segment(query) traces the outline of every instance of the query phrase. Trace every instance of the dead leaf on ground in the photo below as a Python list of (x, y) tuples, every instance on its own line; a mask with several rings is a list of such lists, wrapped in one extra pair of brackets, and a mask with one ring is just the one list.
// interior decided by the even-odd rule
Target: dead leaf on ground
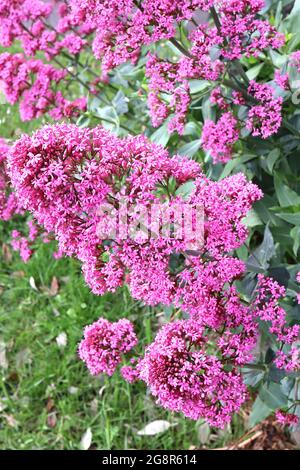
[(201, 423), (198, 429), (198, 434), (200, 443), (203, 445), (207, 444), (209, 442), (210, 434), (211, 434), (210, 427), (206, 422), (202, 423)]
[(47, 417), (47, 423), (48, 427), (52, 428), (56, 428), (55, 427), (57, 423), (57, 416), (56, 412), (51, 412), (53, 413), (49, 413)]
[(16, 371), (12, 371), (7, 378), (7, 381), (10, 382), (18, 382), (19, 380), (19, 376), (17, 372)]
[(92, 441), (92, 432), (90, 428), (88, 428), (83, 435), (80, 442), (80, 448), (83, 450), (87, 450), (90, 448)]
[(10, 263), (12, 260), (12, 253), (10, 248), (7, 244), (3, 243), (2, 246), (2, 253), (3, 259), (6, 263)]
[(56, 317), (60, 316), (60, 313), (58, 309), (54, 307), (52, 311), (53, 315)]
[(47, 398), (46, 409), (48, 413), (52, 411), (55, 407), (55, 405), (54, 400), (50, 397)]
[(41, 286), (40, 290), (44, 293), (52, 297), (54, 297), (58, 294), (59, 290), (59, 284), (57, 278), (54, 276), (52, 279), (50, 287), (46, 286)]
[(99, 402), (97, 398), (94, 398), (90, 403), (91, 414), (94, 416), (97, 414), (98, 410)]
[(66, 347), (67, 343), (67, 334), (65, 332), (61, 332), (56, 338), (56, 342), (58, 346), (60, 349), (64, 349)]
[(18, 279), (26, 277), (25, 276), (25, 272), (20, 270), (21, 271), (15, 271), (11, 273), (11, 277), (16, 278)]
[(63, 276), (59, 279), (62, 279), (60, 280), (66, 284), (70, 282), (70, 276)]
[(137, 435), (142, 436), (151, 436), (167, 431), (171, 426), (171, 425), (168, 421), (162, 420), (156, 420), (148, 424), (142, 429), (138, 431), (137, 430)]
[(37, 289), (36, 283), (34, 277), (31, 276), (29, 279), (29, 284), (32, 289), (38, 292), (38, 287)]
[(50, 289), (50, 295), (52, 296), (56, 296), (58, 294), (59, 288), (59, 283), (56, 277), (54, 276), (52, 279)]
[(6, 355), (6, 344), (1, 338), (0, 340), (0, 367), (5, 370), (8, 368), (8, 361)]
[(18, 423), (16, 419), (11, 415), (7, 414), (3, 414), (3, 415), (7, 422), (8, 426), (15, 428), (18, 426)]

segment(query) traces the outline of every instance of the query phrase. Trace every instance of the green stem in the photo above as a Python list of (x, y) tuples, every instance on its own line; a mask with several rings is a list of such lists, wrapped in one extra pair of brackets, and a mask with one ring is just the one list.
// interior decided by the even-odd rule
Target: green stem
[(216, 26), (218, 30), (219, 33), (221, 30), (221, 23), (220, 21), (216, 10), (215, 7), (211, 7), (210, 10), (212, 17)]
[(187, 49), (185, 49), (183, 45), (177, 40), (174, 38), (170, 38), (169, 40), (181, 53), (187, 57), (192, 59), (194, 58)]

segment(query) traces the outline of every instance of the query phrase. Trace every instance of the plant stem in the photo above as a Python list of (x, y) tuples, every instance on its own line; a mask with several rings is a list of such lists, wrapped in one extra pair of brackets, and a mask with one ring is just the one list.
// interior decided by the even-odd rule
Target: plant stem
[(210, 10), (211, 13), (215, 24), (218, 30), (219, 33), (221, 30), (221, 23), (220, 21), (216, 10), (215, 7), (211, 7)]
[(192, 59), (194, 58), (187, 49), (185, 49), (183, 45), (178, 41), (174, 38), (170, 38), (169, 40), (181, 53), (187, 57)]

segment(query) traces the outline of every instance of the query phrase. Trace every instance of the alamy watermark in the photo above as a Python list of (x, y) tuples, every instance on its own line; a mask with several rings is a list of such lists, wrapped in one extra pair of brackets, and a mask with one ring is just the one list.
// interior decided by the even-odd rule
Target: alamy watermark
[(198, 250), (203, 246), (204, 236), (204, 211), (202, 205), (180, 202), (181, 203), (172, 202), (145, 204), (141, 203), (133, 204), (121, 199), (115, 204), (106, 203), (100, 206), (97, 212), (99, 218), (99, 222), (97, 226), (97, 236), (102, 240), (123, 240), (130, 239), (139, 243), (146, 242), (147, 240), (170, 239), (181, 241), (185, 243), (186, 249), (191, 250)]

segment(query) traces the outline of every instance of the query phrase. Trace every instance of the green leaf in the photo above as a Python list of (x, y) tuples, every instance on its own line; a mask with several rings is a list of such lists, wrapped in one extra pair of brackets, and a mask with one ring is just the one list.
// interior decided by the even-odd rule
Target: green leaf
[(254, 250), (253, 254), (250, 255), (247, 264), (248, 270), (256, 272), (262, 272), (266, 270), (269, 266), (269, 262), (275, 254), (275, 246), (273, 236), (270, 230), (268, 224), (265, 229), (263, 242), (259, 247)]
[(264, 62), (253, 67), (246, 72), (246, 74), (249, 80), (254, 80), (259, 74), (264, 65)]
[(163, 146), (164, 148), (167, 145), (170, 138), (170, 135), (167, 128), (167, 122), (165, 122), (162, 126), (157, 129), (150, 137), (150, 140), (155, 143)]
[(101, 260), (105, 263), (107, 263), (109, 261), (110, 257), (110, 256), (109, 252), (103, 252), (101, 256)]
[(282, 1), (279, 1), (277, 7), (275, 18), (274, 24), (276, 29), (279, 29), (282, 19), (282, 10), (283, 4), (282, 6)]
[(202, 80), (190, 80), (189, 82), (191, 95), (192, 94), (195, 94), (201, 92), (210, 87), (210, 83), (208, 81)]
[(165, 318), (168, 322), (171, 320), (171, 317), (174, 312), (174, 307), (172, 306), (164, 306), (163, 309), (164, 314)]
[(198, 140), (195, 140), (186, 144), (180, 148), (178, 153), (181, 155), (191, 158), (196, 154), (199, 149), (201, 144), (201, 140), (200, 139), (196, 139)]
[(286, 56), (283, 55), (271, 49), (269, 50), (269, 54), (273, 63), (276, 68), (280, 68), (285, 64), (287, 59)]
[(266, 161), (268, 170), (272, 173), (275, 164), (279, 158), (281, 154), (279, 149), (273, 149), (268, 155)]
[(184, 256), (181, 254), (173, 253), (170, 255), (169, 262), (169, 267), (170, 271), (174, 274), (178, 272), (181, 268), (184, 263)]
[(83, 114), (77, 119), (76, 124), (78, 126), (84, 128), (89, 126), (90, 121), (90, 117), (86, 114)]
[(175, 194), (178, 195), (182, 196), (183, 199), (187, 199), (195, 188), (195, 183), (192, 181), (188, 181), (180, 186), (176, 191)]
[(183, 136), (192, 136), (197, 137), (201, 134), (202, 128), (202, 127), (199, 123), (193, 122), (188, 122), (185, 127)]
[(242, 369), (245, 384), (250, 386), (253, 387), (254, 387), (260, 383), (264, 376), (264, 371), (256, 369), (251, 369), (246, 367)]
[(281, 207), (286, 207), (293, 206), (299, 204), (300, 204), (300, 198), (298, 194), (283, 183), (283, 179), (280, 177), (278, 173), (276, 173), (274, 177), (274, 184), (276, 193), (279, 203)]
[(262, 385), (259, 392), (259, 396), (261, 400), (269, 409), (274, 410), (281, 408), (286, 406), (288, 401), (281, 388), (280, 384), (272, 382), (271, 383)]
[(300, 227), (298, 226), (299, 227), (295, 227), (291, 230), (290, 234), (294, 242), (293, 247), (293, 251), (295, 255), (296, 256), (297, 256), (300, 245)]
[(272, 409), (271, 409), (261, 400), (259, 396), (258, 396), (255, 401), (253, 405), (252, 410), (249, 417), (249, 427), (251, 428), (265, 419), (272, 413)]
[(299, 32), (300, 28), (300, 0), (296, 0), (294, 4), (294, 6), (288, 18), (287, 19), (287, 23), (286, 27), (289, 32), (295, 33)]
[(290, 53), (297, 49), (300, 43), (300, 32), (294, 33), (291, 39), (288, 43), (288, 45), (287, 52)]
[(112, 101), (112, 103), (115, 109), (117, 114), (120, 115), (124, 114), (128, 112), (128, 103), (127, 105), (128, 100), (125, 95), (120, 89), (115, 96)]
[(263, 223), (256, 211), (253, 209), (251, 209), (243, 220), (243, 222), (248, 228), (252, 228), (261, 225), (263, 225)]
[(202, 102), (202, 112), (203, 120), (205, 121), (210, 120), (214, 121), (216, 113), (215, 109), (212, 104), (210, 100), (210, 96), (205, 96)]
[(277, 204), (276, 203), (274, 199), (268, 195), (266, 193), (264, 197), (262, 200), (256, 202), (255, 205), (255, 209), (259, 216), (263, 222), (265, 224), (269, 223), (270, 225), (274, 226), (278, 225), (278, 221), (281, 225), (281, 220), (277, 218), (277, 216), (270, 211), (270, 208)]
[(111, 106), (105, 106), (103, 107), (98, 107), (95, 111), (95, 113), (99, 118), (102, 122), (103, 127), (112, 130), (119, 127), (119, 118), (117, 114), (115, 109)]
[(274, 266), (269, 268), (269, 270), (268, 274), (281, 285), (287, 287), (290, 279), (290, 274), (289, 272), (284, 265), (280, 266)]
[(300, 212), (295, 214), (283, 213), (277, 213), (276, 215), (280, 218), (291, 224), (296, 226), (300, 226)]
[(222, 173), (220, 177), (220, 179), (224, 179), (225, 177), (229, 176), (236, 167), (241, 164), (246, 163), (258, 157), (256, 156), (258, 155), (247, 154), (242, 156), (235, 158), (231, 160), (226, 164)]

